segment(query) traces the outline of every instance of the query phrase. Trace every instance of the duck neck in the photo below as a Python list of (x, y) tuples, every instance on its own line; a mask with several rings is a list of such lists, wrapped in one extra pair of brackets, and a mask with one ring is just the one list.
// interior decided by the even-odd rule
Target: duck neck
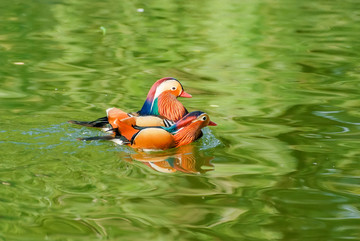
[(156, 112), (157, 110), (158, 114), (168, 119), (176, 122), (177, 121), (187, 114), (188, 112), (181, 102), (177, 100), (177, 98), (173, 95), (169, 93), (165, 92), (164, 91), (155, 101), (157, 102), (152, 106), (157, 107)]
[(181, 129), (174, 134), (174, 138), (176, 146), (176, 147), (188, 144), (196, 140), (202, 136), (202, 132), (200, 128), (197, 128), (194, 126), (192, 124)]
[(154, 101), (153, 99), (148, 97), (145, 101), (141, 109), (138, 113), (141, 115), (151, 115), (152, 106)]

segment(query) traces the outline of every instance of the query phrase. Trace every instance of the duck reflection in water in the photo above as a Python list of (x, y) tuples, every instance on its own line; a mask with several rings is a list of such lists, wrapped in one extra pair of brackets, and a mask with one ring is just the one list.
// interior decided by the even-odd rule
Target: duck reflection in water
[(199, 152), (195, 146), (190, 144), (175, 149), (169, 150), (162, 152), (139, 152), (130, 155), (130, 160), (138, 161), (143, 163), (149, 167), (159, 172), (166, 173), (171, 173), (180, 172), (194, 174), (200, 174), (205, 173), (209, 171), (213, 171), (214, 167), (211, 161), (214, 157), (210, 156), (206, 156), (203, 152)]

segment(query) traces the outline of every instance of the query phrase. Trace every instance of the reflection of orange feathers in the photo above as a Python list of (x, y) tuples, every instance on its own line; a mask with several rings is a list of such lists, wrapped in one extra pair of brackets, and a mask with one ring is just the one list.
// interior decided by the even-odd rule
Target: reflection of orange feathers
[[(178, 171), (185, 173), (189, 173), (196, 174), (203, 173), (214, 170), (214, 166), (209, 162), (215, 157), (209, 156), (199, 155), (199, 154), (192, 144), (186, 146), (182, 146), (174, 150), (170, 151), (152, 153), (144, 152), (138, 152), (134, 154), (131, 154), (131, 159), (139, 161), (144, 163), (144, 164), (157, 171), (165, 173), (172, 173)], [(202, 169), (201, 168), (206, 166), (211, 168)]]
[(179, 148), (177, 157), (178, 157), (176, 161), (175, 162), (175, 168), (183, 172), (194, 173), (198, 171), (197, 169), (196, 171), (196, 159), (193, 153), (194, 149), (192, 145), (186, 145), (188, 146), (183, 146)]
[(172, 173), (176, 172), (176, 169), (172, 167), (171, 166), (167, 161), (162, 161), (158, 162), (144, 162), (144, 164), (155, 170), (159, 172), (166, 173)]

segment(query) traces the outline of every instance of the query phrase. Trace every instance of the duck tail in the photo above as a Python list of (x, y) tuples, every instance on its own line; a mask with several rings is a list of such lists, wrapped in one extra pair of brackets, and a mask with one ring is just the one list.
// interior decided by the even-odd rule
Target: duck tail
[(77, 139), (81, 141), (86, 141), (101, 140), (113, 140), (115, 138), (114, 135), (108, 135), (106, 136), (96, 136), (92, 137), (78, 138)]
[(88, 127), (102, 128), (106, 127), (109, 124), (108, 117), (101, 117), (103, 118), (99, 118), (93, 121), (80, 121), (72, 120), (68, 121), (69, 123), (74, 124), (75, 124)]
[(121, 145), (125, 145), (130, 144), (130, 141), (123, 136), (116, 134), (116, 135), (98, 136), (82, 138), (78, 138), (78, 140), (83, 141), (90, 141), (99, 140), (112, 141), (116, 143), (117, 144)]

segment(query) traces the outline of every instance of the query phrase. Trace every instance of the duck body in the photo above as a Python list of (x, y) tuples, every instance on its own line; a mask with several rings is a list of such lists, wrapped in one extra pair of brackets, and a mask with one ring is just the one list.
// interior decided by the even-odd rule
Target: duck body
[(127, 113), (117, 108), (111, 108), (106, 111), (107, 113), (107, 119), (112, 128), (113, 129), (118, 127), (118, 121), (120, 121), (131, 117), (134, 122), (131, 124), (142, 127), (148, 126), (146, 127), (153, 126), (159, 126), (168, 127), (174, 124), (174, 122), (160, 116), (150, 115), (143, 116), (139, 115), (136, 113)]
[[(111, 108), (107, 110), (107, 116), (98, 119), (94, 121), (79, 121), (71, 120), (70, 123), (91, 127), (103, 128), (110, 124), (114, 129), (114, 121), (117, 120), (119, 121), (131, 117), (142, 117), (137, 124), (139, 126), (157, 126), (159, 123), (164, 122), (164, 126), (169, 126), (180, 119), (189, 112), (187, 110), (177, 98), (180, 97), (191, 98), (192, 96), (184, 91), (183, 87), (177, 79), (170, 77), (166, 77), (155, 82), (149, 91), (145, 102), (140, 111), (133, 113), (128, 113), (117, 108)], [(152, 116), (160, 116), (157, 120)]]
[(132, 117), (113, 122), (115, 123), (114, 129), (116, 129), (117, 134), (113, 139), (120, 139), (123, 143), (136, 149), (149, 150), (164, 150), (188, 144), (200, 138), (202, 135), (201, 129), (204, 127), (209, 125), (213, 126), (217, 125), (214, 122), (210, 121), (209, 117), (206, 113), (199, 111), (195, 111), (186, 115), (172, 126), (168, 127), (161, 126), (145, 127), (140, 127), (136, 125), (136, 118)]
[(153, 128), (145, 128), (134, 135), (130, 143), (130, 146), (136, 149), (155, 150), (163, 150), (172, 148), (176, 146), (176, 143), (174, 139), (172, 134), (165, 130), (161, 128), (155, 128), (151, 127)]

